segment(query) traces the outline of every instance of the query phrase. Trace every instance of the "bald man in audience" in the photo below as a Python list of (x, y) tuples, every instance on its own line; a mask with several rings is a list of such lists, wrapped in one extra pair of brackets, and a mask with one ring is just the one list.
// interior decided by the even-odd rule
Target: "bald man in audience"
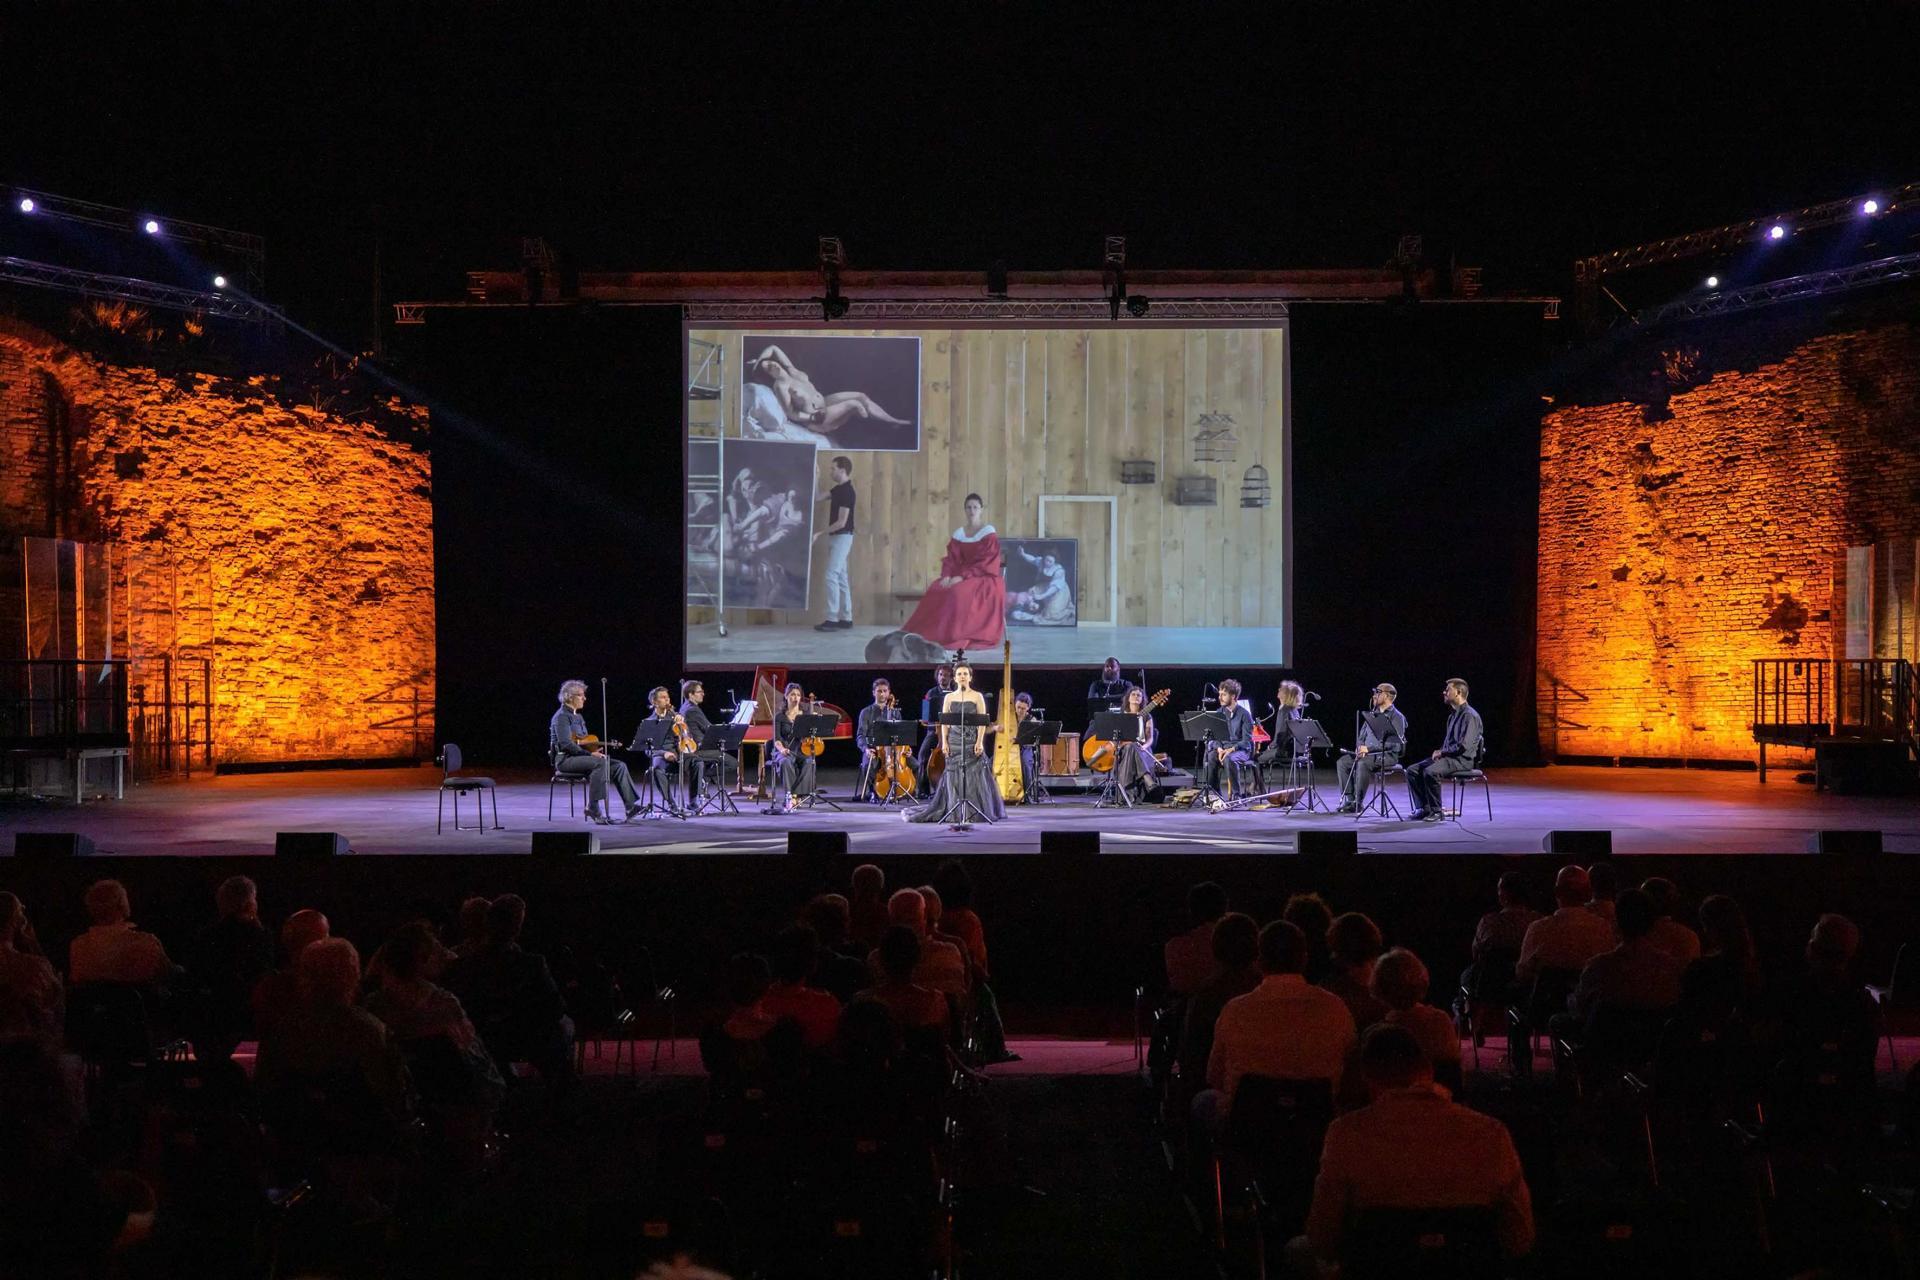
[(256, 1032), (264, 1033), (270, 1023), (299, 1002), (300, 995), (297, 973), (298, 958), (307, 947), (330, 937), (330, 925), (327, 917), (316, 909), (302, 909), (289, 916), (281, 926), (280, 939), (284, 967), (264, 975), (255, 985), (250, 999)]
[(1567, 865), (1557, 875), (1554, 888), (1556, 911), (1527, 927), (1515, 973), (1522, 980), (1532, 980), (1542, 968), (1580, 971), (1595, 956), (1611, 950), (1616, 943), (1613, 922), (1588, 909), (1591, 887), (1587, 871), (1576, 865)]
[[(968, 989), (967, 962), (959, 947), (930, 935), (926, 900), (915, 889), (900, 889), (888, 899), (887, 908), (890, 926), (903, 926), (912, 930), (920, 942), (920, 954), (912, 976), (914, 984), (947, 994), (964, 995)], [(884, 974), (878, 948), (869, 956), (869, 970), (877, 986)]]
[(69, 979), (75, 985), (92, 982), (112, 982), (142, 985), (165, 983), (179, 972), (156, 935), (140, 930), (132, 923), (130, 901), (125, 887), (116, 880), (100, 880), (87, 889), (84, 901), (91, 923), (86, 932), (72, 940), (69, 950)]

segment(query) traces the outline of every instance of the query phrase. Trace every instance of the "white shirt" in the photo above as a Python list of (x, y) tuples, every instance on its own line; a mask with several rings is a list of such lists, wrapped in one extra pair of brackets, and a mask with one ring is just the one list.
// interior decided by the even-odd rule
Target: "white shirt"
[(1532, 978), (1541, 967), (1580, 970), (1595, 956), (1610, 950), (1617, 944), (1613, 924), (1583, 905), (1562, 908), (1528, 926), (1515, 972), (1522, 978)]
[(1345, 1002), (1337, 995), (1308, 984), (1301, 974), (1270, 974), (1253, 991), (1227, 1002), (1219, 1017), (1207, 1070), (1207, 1086), (1222, 1091), (1228, 1109), (1241, 1077), (1250, 1074), (1297, 1080), (1326, 1079), (1337, 1094), (1347, 1061), (1358, 1041), (1354, 1020)]

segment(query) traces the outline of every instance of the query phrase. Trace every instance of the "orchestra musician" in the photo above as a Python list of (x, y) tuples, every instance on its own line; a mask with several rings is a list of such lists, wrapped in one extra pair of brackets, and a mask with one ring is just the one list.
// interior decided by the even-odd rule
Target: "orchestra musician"
[[(1034, 787), (1038, 764), (1038, 745), (1019, 745), (1018, 751), (1022, 785), (1023, 803), (1033, 802)], [(1033, 698), (1031, 693), (1022, 691), (1016, 697), (1014, 703), (1016, 726), (1030, 719), (1033, 711)]]
[(558, 693), (559, 708), (550, 721), (549, 749), (555, 773), (587, 778), (586, 818), (603, 826), (611, 821), (607, 811), (609, 787), (617, 790), (626, 806), (625, 817), (632, 819), (642, 806), (625, 762), (610, 759), (604, 745), (583, 741), (589, 737), (585, 720), (580, 713), (586, 699), (587, 686), (580, 680), (566, 680), (560, 687)]
[(813, 795), (816, 785), (816, 758), (803, 753), (797, 720), (804, 713), (801, 685), (790, 682), (784, 689), (784, 705), (776, 714), (768, 761), (773, 780), (774, 811), (788, 813), (795, 812), (800, 798)]
[(1261, 765), (1269, 765), (1276, 760), (1287, 761), (1289, 768), (1289, 783), (1295, 781), (1300, 770), (1311, 766), (1311, 756), (1296, 754), (1290, 725), (1304, 719), (1306, 695), (1304, 687), (1291, 679), (1280, 683), (1277, 692), (1275, 723), (1272, 740), (1258, 758)]
[(862, 756), (862, 767), (855, 800), (869, 803), (875, 801), (874, 782), (880, 760), (880, 748), (874, 744), (871, 729), (875, 723), (883, 721), (899, 721), (900, 715), (897, 700), (892, 693), (890, 683), (885, 677), (872, 682), (872, 702), (858, 713), (855, 729), (856, 745)]
[(1408, 817), (1415, 820), (1440, 821), (1445, 817), (1441, 802), (1441, 779), (1473, 769), (1483, 743), (1484, 729), (1480, 714), (1468, 704), (1468, 682), (1458, 677), (1445, 681), (1442, 699), (1451, 711), (1441, 747), (1428, 758), (1406, 765), (1406, 773), (1411, 807)]
[(1208, 739), (1203, 744), (1202, 767), (1199, 781), (1203, 794), (1209, 794), (1212, 807), (1221, 807), (1220, 785), (1223, 775), (1229, 782), (1238, 780), (1243, 769), (1252, 763), (1252, 714), (1240, 700), (1241, 687), (1238, 681), (1229, 678), (1218, 683), (1219, 711), (1228, 718), (1225, 740)]
[(935, 684), (922, 696), (920, 720), (925, 733), (916, 751), (916, 770), (919, 777), (925, 778), (927, 760), (932, 750), (940, 741), (940, 736), (934, 729), (936, 718), (943, 708), (948, 695), (953, 689), (953, 669), (949, 664), (943, 663), (934, 668)]
[[(676, 738), (662, 739), (660, 747), (649, 752), (649, 777), (662, 806), (677, 817), (684, 816), (684, 807), (680, 804), (681, 788), (675, 784), (679, 782), (681, 754)], [(664, 685), (649, 691), (650, 714), (642, 720), (642, 725), (662, 723), (671, 724), (680, 719), (675, 709), (670, 692)], [(685, 725), (675, 725), (676, 732)]]
[[(696, 744), (704, 742), (712, 726), (701, 705), (704, 700), (704, 686), (699, 680), (688, 679), (681, 682), (682, 700), (678, 710)], [(718, 779), (722, 758), (717, 748), (704, 748), (696, 751), (683, 763), (688, 775), (688, 803), (697, 803), (702, 786)]]
[(1395, 766), (1404, 747), (1407, 724), (1406, 717), (1394, 707), (1398, 692), (1392, 684), (1381, 681), (1371, 692), (1371, 708), (1375, 713), (1385, 715), (1393, 722), (1393, 730), (1382, 739), (1363, 718), (1354, 753), (1340, 756), (1337, 766), (1338, 778), (1343, 798), (1338, 812), (1347, 813), (1358, 812), (1374, 774)]
[(1105, 659), (1100, 676), (1090, 683), (1087, 698), (1089, 702), (1102, 699), (1110, 699), (1117, 706), (1131, 685), (1121, 674), (1121, 668), (1118, 658), (1110, 656)]
[(1156, 795), (1158, 790), (1158, 766), (1153, 756), (1156, 730), (1144, 690), (1138, 686), (1130, 686), (1124, 695), (1123, 712), (1138, 717), (1139, 731), (1133, 740), (1116, 743), (1115, 784), (1123, 790), (1136, 789), (1136, 798), (1150, 802)]

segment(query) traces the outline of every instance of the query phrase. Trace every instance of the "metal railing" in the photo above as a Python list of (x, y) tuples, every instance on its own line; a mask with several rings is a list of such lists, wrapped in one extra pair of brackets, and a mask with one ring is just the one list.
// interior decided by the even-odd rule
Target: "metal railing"
[(132, 748), (131, 765), (137, 778), (181, 773), (190, 777), (195, 769), (212, 770), (214, 763), (214, 713), (211, 659), (162, 657), (143, 661), (130, 686), (127, 712)]
[(0, 659), (0, 749), (29, 751), (129, 745), (127, 712), (129, 664), (126, 660)]
[(1814, 737), (1836, 736), (1913, 742), (1916, 728), (1915, 691), (1911, 663), (1903, 659), (1758, 659), (1753, 661), (1751, 724), (1756, 741), (1810, 745)]

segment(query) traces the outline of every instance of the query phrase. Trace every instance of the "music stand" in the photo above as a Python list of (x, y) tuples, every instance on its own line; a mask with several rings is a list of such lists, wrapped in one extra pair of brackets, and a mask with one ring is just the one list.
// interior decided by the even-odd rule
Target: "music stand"
[(1091, 726), (1100, 714), (1120, 710), (1124, 700), (1124, 694), (1118, 696), (1100, 697), (1089, 697), (1086, 701), (1086, 716), (1087, 732), (1089, 736), (1094, 736)]
[[(693, 808), (694, 817), (709, 812), (739, 816), (739, 811), (725, 785), (724, 768), (727, 761), (739, 751), (749, 727), (745, 724), (732, 723), (725, 725), (711, 725), (701, 738), (694, 756), (682, 755), (683, 764), (717, 763), (721, 768), (714, 787), (703, 789)], [(709, 751), (715, 752), (715, 756), (706, 756)]]
[(1303, 719), (1287, 722), (1292, 740), (1292, 751), (1295, 759), (1306, 758), (1305, 790), (1302, 796), (1287, 808), (1289, 812), (1303, 804), (1308, 812), (1331, 812), (1332, 808), (1318, 794), (1312, 751), (1316, 749), (1334, 749), (1335, 745), (1316, 719)]
[[(916, 745), (919, 725), (915, 720), (878, 720), (869, 725), (870, 745), (889, 749), (904, 747), (910, 750)], [(918, 798), (918, 778), (913, 789), (903, 790), (896, 786), (892, 794), (878, 800), (883, 807), (906, 803)], [(870, 756), (863, 764), (863, 772), (874, 767)]]
[[(984, 754), (976, 759), (970, 756), (957, 762), (949, 757), (943, 779), (952, 778), (955, 784), (949, 788), (949, 805), (939, 820), (955, 831), (972, 830), (969, 814), (990, 825), (994, 820), (968, 798), (966, 785), (958, 771), (987, 767), (988, 762)], [(962, 701), (954, 710), (942, 711), (936, 722), (951, 728), (984, 728), (992, 725), (994, 719), (987, 712), (974, 710), (970, 703)]]
[[(1223, 743), (1230, 731), (1228, 717), (1224, 712), (1202, 710), (1180, 713), (1180, 722), (1183, 740), (1195, 745), (1195, 778), (1204, 777), (1206, 745), (1208, 741)], [(1198, 807), (1205, 803), (1210, 793), (1216, 800), (1219, 794), (1211, 787), (1203, 784), (1197, 791), (1190, 807)]]
[(645, 806), (636, 816), (640, 818), (687, 817), (687, 813), (666, 802), (671, 796), (654, 797), (655, 788), (651, 766), (651, 753), (678, 748), (667, 744), (674, 742), (671, 720), (655, 720), (650, 718), (640, 722), (633, 736), (632, 751), (645, 756), (649, 762), (646, 775), (649, 799)]
[(1103, 711), (1094, 717), (1090, 727), (1090, 736), (1112, 743), (1116, 752), (1114, 764), (1105, 772), (1101, 794), (1095, 804), (1095, 808), (1119, 806), (1134, 807), (1133, 799), (1118, 783), (1118, 756), (1129, 744), (1137, 742), (1141, 729), (1141, 716), (1118, 711)]
[[(823, 743), (839, 725), (838, 715), (819, 713), (804, 713), (795, 719), (796, 736), (802, 740), (811, 737), (820, 739)], [(818, 761), (816, 757), (816, 777), (814, 791), (802, 799), (798, 807), (810, 810), (822, 805), (838, 812), (844, 811), (822, 792), (818, 780)]]
[(1036, 750), (1033, 774), (1033, 784), (1026, 798), (1031, 803), (1045, 803), (1050, 801), (1051, 795), (1042, 782), (1042, 772), (1037, 752), (1037, 748), (1056, 744), (1061, 728), (1061, 722), (1041, 720), (1031, 713), (1028, 718), (1018, 723), (1016, 735), (1016, 746), (1022, 750), (1032, 748)]

